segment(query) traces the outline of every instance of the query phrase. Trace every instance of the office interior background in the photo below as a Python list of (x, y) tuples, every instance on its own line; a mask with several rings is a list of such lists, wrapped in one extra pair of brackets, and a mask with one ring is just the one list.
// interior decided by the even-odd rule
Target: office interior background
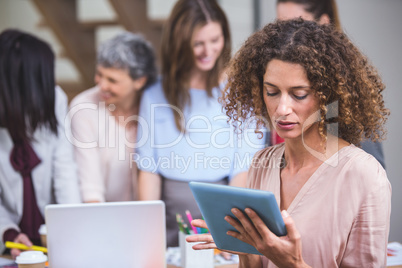
[[(103, 41), (126, 29), (133, 31), (144, 30), (144, 35), (156, 44), (158, 36), (175, 0), (0, 0), (0, 31), (9, 28), (15, 28), (32, 33), (50, 43), (56, 55), (56, 79), (70, 98), (93, 85), (92, 78), (95, 66), (94, 57), (97, 45)], [(383, 143), (387, 174), (392, 186), (392, 199), (391, 226), (389, 240), (402, 242), (402, 164), (398, 161), (402, 159), (402, 89), (402, 46), (402, 15), (402, 0), (381, 0), (337, 0), (342, 27), (355, 44), (363, 51), (377, 68), (387, 86), (384, 93), (386, 105), (392, 112), (387, 124), (388, 133), (387, 138)], [(275, 0), (217, 0), (228, 16), (232, 34), (233, 52), (237, 50), (250, 34), (259, 28), (275, 19)], [(54, 20), (59, 18), (72, 22), (59, 25)], [(132, 12), (125, 10), (125, 15), (120, 12), (125, 7), (133, 7)], [(138, 25), (128, 25), (135, 20)], [(79, 29), (79, 34), (75, 35), (74, 29)], [(48, 9), (53, 7), (59, 14)], [(67, 16), (73, 14), (73, 20)], [(128, 20), (123, 20), (124, 15)]]

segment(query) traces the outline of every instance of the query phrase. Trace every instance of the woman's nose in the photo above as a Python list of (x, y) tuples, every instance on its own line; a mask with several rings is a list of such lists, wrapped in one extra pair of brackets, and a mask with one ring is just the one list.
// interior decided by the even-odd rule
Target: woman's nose
[(106, 90), (107, 88), (107, 81), (105, 79), (99, 78), (97, 81), (97, 83), (98, 87), (102, 90)]
[(207, 43), (207, 44), (204, 45), (203, 50), (203, 55), (207, 57), (211, 55), (212, 53), (213, 48), (212, 45)]
[(289, 95), (282, 95), (279, 102), (277, 109), (277, 111), (276, 111), (278, 116), (285, 116), (291, 113), (292, 109), (291, 104), (291, 99)]

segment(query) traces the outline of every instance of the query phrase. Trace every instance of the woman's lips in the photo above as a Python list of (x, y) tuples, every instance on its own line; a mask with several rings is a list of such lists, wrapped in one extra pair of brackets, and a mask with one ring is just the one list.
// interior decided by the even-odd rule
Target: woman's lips
[(276, 124), (278, 128), (285, 130), (289, 130), (294, 128), (297, 124), (298, 123), (286, 121), (277, 121)]
[(211, 62), (212, 58), (210, 57), (202, 57), (204, 58), (199, 58), (199, 61), (203, 63), (207, 63)]
[(101, 92), (101, 94), (100, 95), (103, 100), (106, 100), (112, 97), (112, 94), (108, 92)]

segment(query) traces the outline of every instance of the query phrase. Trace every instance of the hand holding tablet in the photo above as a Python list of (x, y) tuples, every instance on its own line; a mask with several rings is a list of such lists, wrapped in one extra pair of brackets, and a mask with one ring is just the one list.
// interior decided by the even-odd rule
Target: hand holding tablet
[(286, 235), (286, 229), (274, 195), (270, 192), (244, 188), (218, 185), (205, 183), (190, 182), (190, 187), (196, 200), (217, 247), (224, 250), (248, 253), (262, 255), (254, 247), (246, 243), (227, 234), (228, 231), (237, 231), (234, 227), (225, 220), (225, 216), (230, 216), (234, 219), (238, 218), (231, 212), (232, 208), (236, 208), (241, 211), (247, 208), (251, 208), (261, 219), (271, 232), (278, 236), (282, 236)]

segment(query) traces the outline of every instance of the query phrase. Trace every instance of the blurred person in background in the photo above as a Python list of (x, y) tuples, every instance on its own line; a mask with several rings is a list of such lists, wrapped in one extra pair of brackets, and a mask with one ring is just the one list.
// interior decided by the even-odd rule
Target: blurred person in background
[[(46, 205), (56, 203), (81, 203), (76, 167), (73, 157), (73, 149), (65, 135), (70, 131), (65, 128), (64, 121), (67, 114), (67, 97), (60, 87), (55, 86), (54, 69), (54, 54), (48, 44), (32, 35), (16, 30), (6, 30), (0, 34), (0, 187), (0, 231), (2, 242), (10, 241), (24, 244), (28, 246), (41, 245), (40, 236), (38, 232), (40, 225), (44, 224), (44, 211)], [(20, 254), (20, 250), (12, 249), (11, 254), (14, 258)]]
[(95, 80), (96, 86), (81, 93), (74, 98), (70, 105), (70, 109), (75, 158), (77, 162), (81, 193), (84, 202), (95, 202), (128, 201), (137, 200), (137, 170), (136, 165), (131, 159), (131, 154), (134, 153), (137, 119), (141, 97), (146, 88), (155, 81), (157, 74), (154, 51), (151, 45), (141, 35), (128, 32), (124, 32), (101, 44), (97, 53), (97, 63)]
[(231, 55), (231, 38), (226, 16), (215, 0), (179, 0), (175, 5), (164, 28), (162, 38), (162, 78), (144, 93), (141, 103), (140, 116), (149, 125), (139, 126), (138, 144), (143, 143), (138, 149), (137, 163), (140, 170), (139, 179), (139, 194), (141, 200), (151, 200), (162, 199), (166, 205), (167, 246), (178, 246), (178, 229), (176, 214), (185, 215), (185, 211), (189, 210), (193, 217), (202, 217), (188, 184), (191, 180), (219, 184), (229, 184), (244, 187), (248, 168), (254, 153), (263, 146), (264, 139), (258, 140), (256, 134), (252, 131), (250, 139), (243, 139), (239, 146), (240, 139), (227, 122), (228, 118), (222, 111), (222, 104), (218, 101), (226, 82), (225, 69)]

